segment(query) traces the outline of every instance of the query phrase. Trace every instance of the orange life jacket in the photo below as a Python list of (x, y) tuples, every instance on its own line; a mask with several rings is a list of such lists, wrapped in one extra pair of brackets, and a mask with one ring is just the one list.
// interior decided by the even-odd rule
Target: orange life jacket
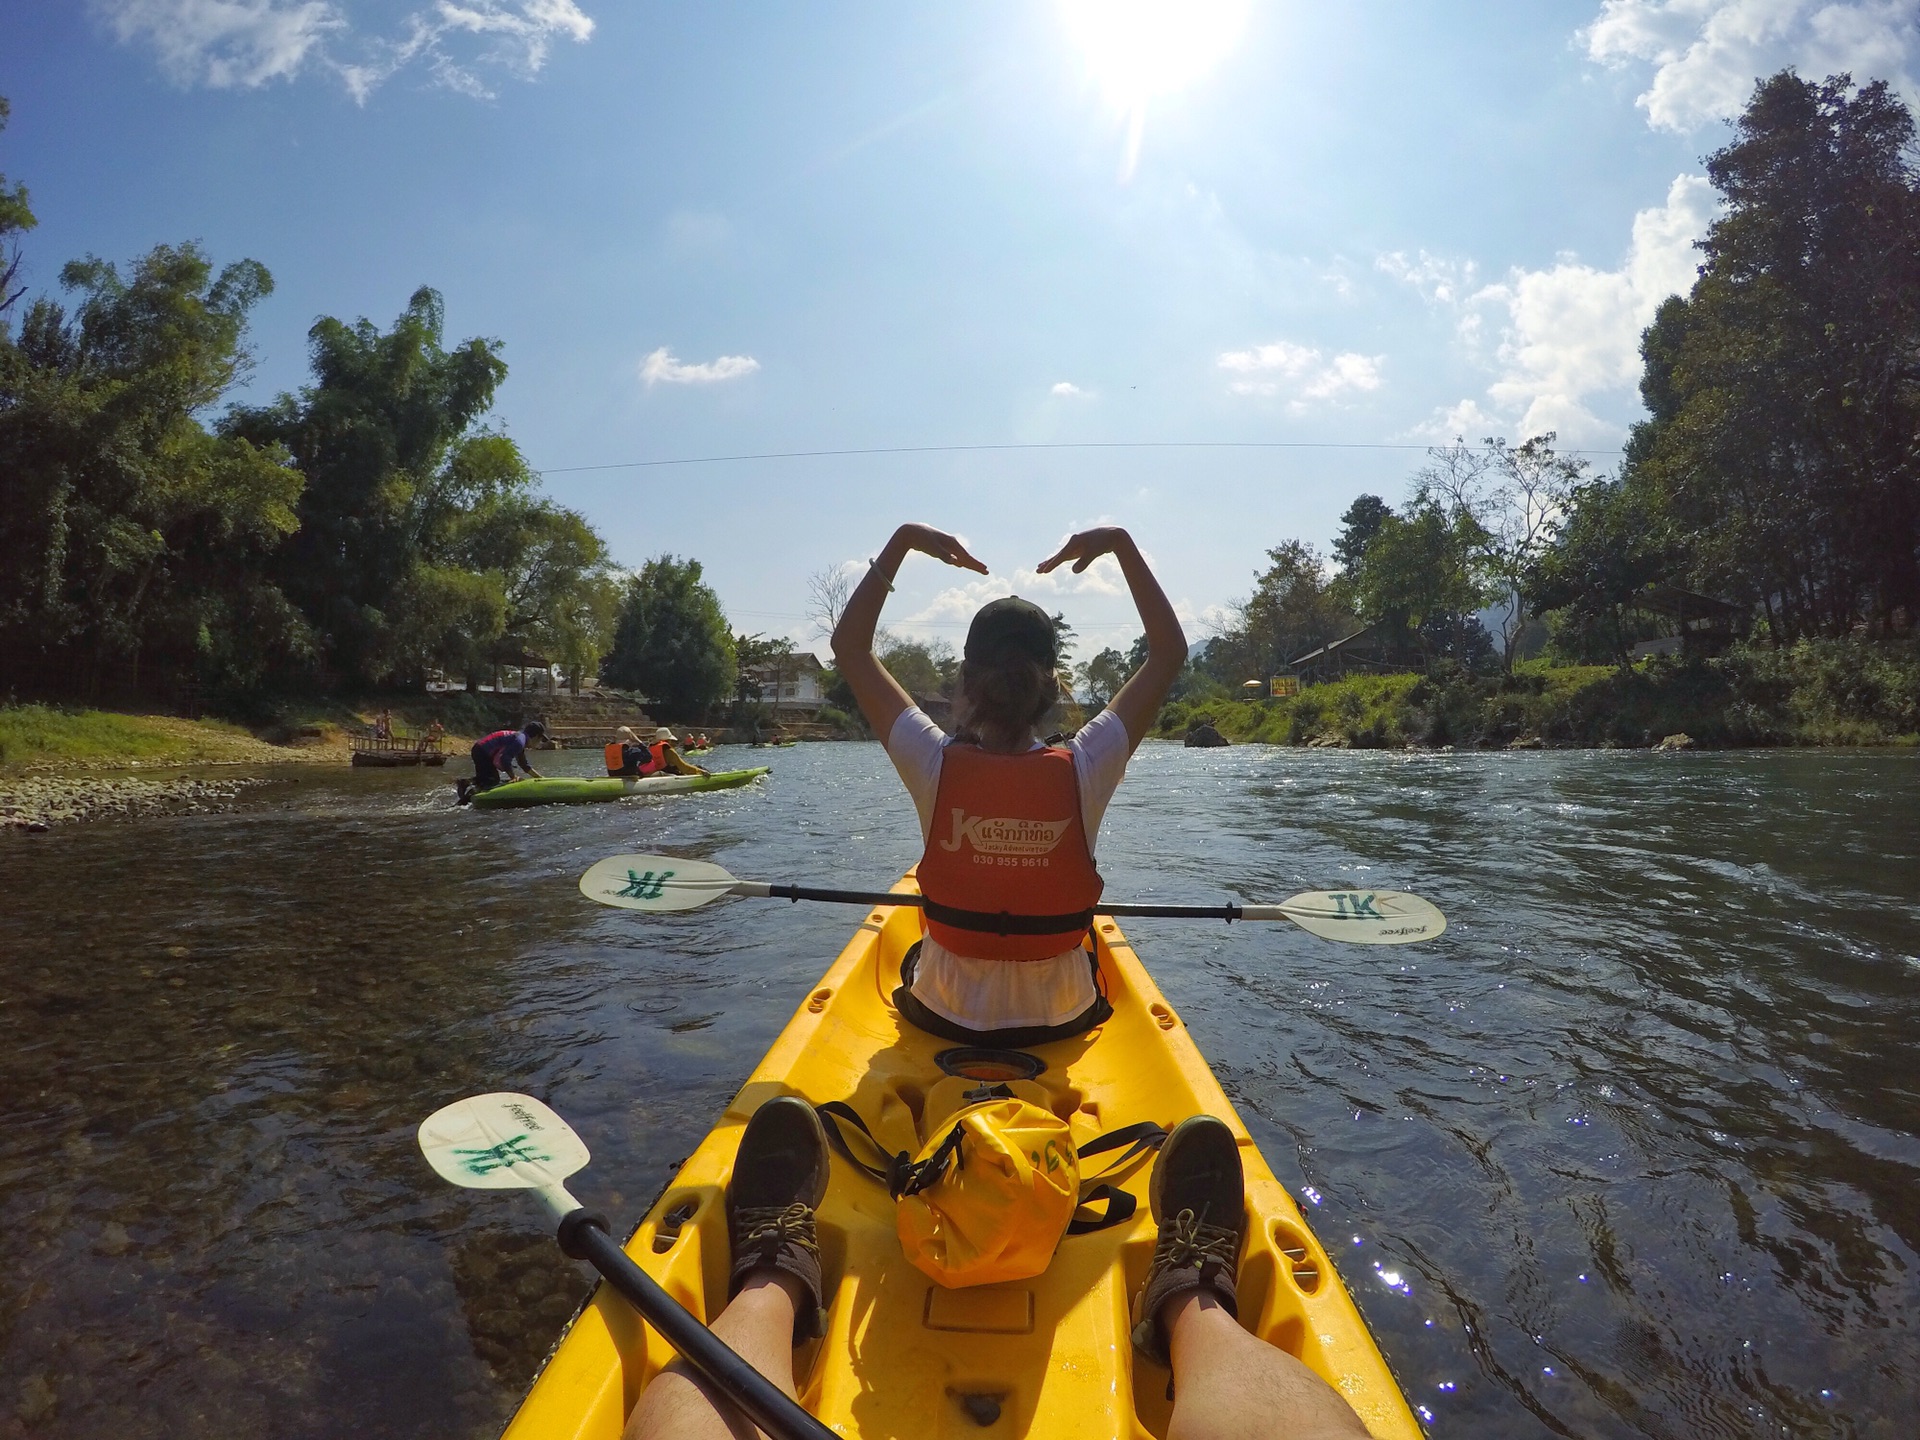
[(953, 954), (980, 959), (1024, 961), (1044, 960), (1075, 948), (1084, 940), (1103, 886), (1085, 832), (1072, 753), (1064, 748), (1047, 748), (1016, 755), (993, 754), (970, 744), (951, 744), (944, 749), (931, 830), (918, 871), (929, 935)]
[(656, 741), (648, 746), (649, 759), (641, 764), (641, 774), (665, 773), (669, 769), (666, 754), (670, 742)]
[(617, 741), (604, 746), (605, 763), (609, 776), (616, 776), (622, 773), (626, 767), (623, 744)]

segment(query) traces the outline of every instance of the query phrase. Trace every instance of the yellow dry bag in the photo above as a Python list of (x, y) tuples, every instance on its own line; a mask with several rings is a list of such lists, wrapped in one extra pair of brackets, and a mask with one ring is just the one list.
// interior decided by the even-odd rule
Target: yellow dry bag
[[(1108, 1184), (1082, 1189), (1079, 1154), (1130, 1146), (1109, 1170), (1156, 1146), (1166, 1133), (1152, 1123), (1126, 1127), (1076, 1150), (1067, 1123), (1048, 1110), (995, 1085), (972, 1092), (979, 1097), (952, 1115), (916, 1155), (894, 1154), (883, 1170), (854, 1157), (835, 1121), (846, 1120), (880, 1150), (861, 1118), (846, 1104), (834, 1101), (817, 1108), (844, 1157), (885, 1185), (898, 1201), (896, 1225), (904, 1254), (918, 1269), (946, 1288), (958, 1288), (1031, 1278), (1044, 1272), (1063, 1236), (1105, 1228), (1132, 1216), (1135, 1197)], [(1105, 1214), (1075, 1219), (1081, 1203), (1106, 1202)]]

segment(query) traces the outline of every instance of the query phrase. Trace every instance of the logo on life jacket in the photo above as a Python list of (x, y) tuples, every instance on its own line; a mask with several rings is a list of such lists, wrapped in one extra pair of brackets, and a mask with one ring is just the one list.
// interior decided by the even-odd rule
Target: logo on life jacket
[(962, 808), (952, 808), (952, 830), (950, 838), (940, 840), (941, 849), (950, 852), (958, 851), (964, 841), (983, 854), (1036, 856), (1051, 853), (1071, 823), (1070, 819), (1043, 821), (1003, 817), (988, 818), (967, 816)]

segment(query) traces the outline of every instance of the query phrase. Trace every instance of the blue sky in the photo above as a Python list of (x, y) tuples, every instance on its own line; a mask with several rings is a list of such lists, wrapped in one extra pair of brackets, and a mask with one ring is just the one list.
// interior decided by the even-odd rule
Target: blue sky
[(987, 582), (914, 561), (888, 611), (899, 629), (958, 640), (976, 603), (1012, 588), (1064, 609), (1088, 641), (1125, 644), (1137, 631), (1113, 573), (1033, 578), (1031, 568), (1071, 529), (1104, 520), (1133, 529), (1198, 638), (1249, 585), (1266, 548), (1294, 536), (1324, 545), (1356, 493), (1402, 497), (1419, 449), (1049, 449), (865, 455), (638, 469), (575, 469), (635, 460), (830, 449), (1135, 441), (1330, 442), (1387, 446), (1554, 430), (1604, 468), (1638, 410), (1636, 336), (1662, 297), (1691, 283), (1692, 244), (1714, 212), (1702, 165), (1758, 76), (1782, 67), (1890, 78), (1913, 98), (1920, 46), (1913, 5), (1792, 0), (1634, 0), (1458, 5), (1041, 0), (956, 6), (648, 4), (587, 0), (0, 0), (0, 89), (15, 105), (0, 170), (29, 185), (42, 226), (28, 238), (29, 281), (49, 289), (65, 259), (89, 252), (123, 261), (164, 240), (199, 239), (217, 260), (260, 259), (279, 287), (256, 316), (254, 398), (302, 383), (306, 328), (322, 313), (390, 322), (419, 283), (444, 292), (450, 337), (497, 336), (512, 371), (496, 412), (560, 500), (587, 513), (628, 565), (664, 551), (700, 557), (738, 628), (804, 637), (807, 576), (872, 553), (897, 520), (921, 519), (962, 533), (996, 572)]

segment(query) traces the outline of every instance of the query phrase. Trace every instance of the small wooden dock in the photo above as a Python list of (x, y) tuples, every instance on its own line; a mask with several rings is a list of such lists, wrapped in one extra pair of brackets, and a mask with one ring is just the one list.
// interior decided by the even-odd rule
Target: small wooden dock
[(351, 765), (359, 767), (445, 766), (447, 756), (442, 735), (431, 734), (415, 738), (350, 735)]

